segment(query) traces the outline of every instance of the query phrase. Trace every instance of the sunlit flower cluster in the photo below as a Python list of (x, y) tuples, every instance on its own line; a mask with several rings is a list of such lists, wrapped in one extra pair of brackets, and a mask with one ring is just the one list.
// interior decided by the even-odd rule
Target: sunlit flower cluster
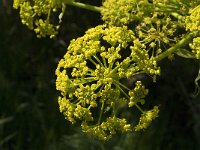
[[(130, 131), (131, 125), (127, 123), (126, 118), (117, 118), (116, 109), (122, 105), (126, 105), (130, 107), (136, 106), (141, 111), (140, 105), (144, 104), (145, 100), (144, 99), (148, 92), (139, 80), (136, 82), (132, 90), (119, 81), (124, 78), (130, 79), (129, 78), (139, 73), (145, 73), (153, 77), (160, 74), (160, 70), (153, 57), (149, 57), (148, 53), (143, 46), (135, 36), (135, 34), (125, 26), (121, 27), (108, 27), (105, 25), (100, 25), (96, 27), (89, 29), (83, 37), (71, 41), (68, 50), (63, 59), (60, 60), (56, 73), (57, 76), (56, 85), (57, 90), (61, 91), (61, 96), (59, 99), (60, 111), (64, 114), (66, 118), (73, 123), (78, 122), (82, 122), (83, 131), (89, 134), (97, 137), (103, 140), (106, 140), (110, 138), (118, 132), (123, 132)], [(100, 111), (98, 119), (94, 118), (93, 113), (98, 110)]]
[[(55, 37), (56, 33), (57, 35), (57, 30), (59, 29), (59, 25), (55, 25), (52, 23), (50, 18), (53, 12), (57, 11), (57, 9), (62, 9), (60, 13), (60, 15), (61, 17), (64, 12), (65, 8), (65, 5), (62, 5), (61, 1), (57, 0), (33, 0), (14, 0), (13, 7), (16, 9), (20, 8), (20, 15), (22, 23), (26, 25), (29, 29), (34, 30), (39, 38), (48, 36), (51, 38)], [(61, 18), (62, 17), (58, 18), (58, 22), (61, 22)]]

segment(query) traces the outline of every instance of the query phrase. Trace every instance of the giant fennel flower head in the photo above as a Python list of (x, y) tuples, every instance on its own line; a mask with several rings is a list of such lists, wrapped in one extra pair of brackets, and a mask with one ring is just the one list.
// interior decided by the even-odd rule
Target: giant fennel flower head
[(100, 25), (96, 27), (89, 29), (84, 36), (80, 37), (75, 40), (72, 40), (68, 48), (68, 50), (63, 59), (61, 59), (56, 70), (57, 79), (56, 82), (56, 88), (62, 93), (58, 101), (60, 108), (60, 110), (69, 121), (73, 123), (81, 123), (82, 130), (86, 133), (102, 140), (108, 140), (115, 134), (119, 132), (127, 132), (134, 129), (131, 124), (127, 120), (126, 118), (122, 118), (118, 115), (117, 111), (120, 106), (127, 106), (131, 108), (135, 105), (142, 113), (141, 120), (137, 128), (137, 130), (146, 128), (154, 118), (156, 118), (158, 114), (158, 110), (156, 106), (151, 112), (141, 110), (141, 105), (145, 102), (144, 98), (148, 94), (148, 90), (143, 86), (141, 81), (137, 81), (134, 86), (130, 89), (120, 81), (124, 78), (128, 79), (140, 73), (145, 73), (153, 77), (160, 74), (160, 70), (157, 66), (154, 57), (150, 57), (143, 44), (136, 38), (134, 33), (125, 26), (121, 27), (108, 27), (105, 25)]
[(58, 10), (59, 9), (61, 9), (60, 16), (59, 14), (58, 20), (59, 24), (62, 20), (62, 17), (65, 10), (65, 5), (62, 4), (61, 0), (14, 0), (13, 5), (14, 8), (17, 9), (19, 8), (20, 10), (20, 16), (22, 23), (26, 25), (29, 29), (34, 30), (37, 35), (38, 38), (49, 36), (51, 38), (53, 38), (57, 33), (58, 28), (59, 30), (59, 25), (54, 25), (51, 21), (50, 22), (52, 13)]

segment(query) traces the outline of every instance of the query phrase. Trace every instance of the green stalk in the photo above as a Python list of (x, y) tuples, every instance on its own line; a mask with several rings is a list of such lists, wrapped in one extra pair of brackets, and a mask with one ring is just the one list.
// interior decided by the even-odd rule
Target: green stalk
[[(115, 86), (127, 97), (128, 100), (130, 98), (121, 88), (118, 84), (114, 83)], [(140, 111), (142, 112), (140, 113), (144, 113), (144, 112), (139, 105), (135, 104), (136, 108)]]
[(144, 113), (144, 112), (138, 104), (135, 104), (135, 105), (140, 112), (143, 113)]
[(188, 34), (181, 40), (175, 45), (159, 55), (154, 59), (157, 61), (159, 61), (165, 58), (166, 57), (167, 57), (171, 54), (173, 53), (181, 47), (189, 43), (193, 37), (195, 37), (196, 34), (193, 32), (191, 32)]
[(107, 65), (105, 57), (102, 57), (103, 63), (106, 68), (107, 68)]
[(91, 5), (78, 2), (67, 0), (62, 0), (63, 3), (73, 6), (85, 9), (92, 11), (99, 12), (101, 11), (101, 8), (96, 6)]
[(131, 98), (124, 92), (123, 88), (122, 90), (121, 88), (118, 84), (114, 82), (114, 84), (118, 90), (119, 89), (122, 93), (123, 95), (124, 93), (124, 95), (127, 99)]
[(120, 86), (127, 90), (131, 90), (123, 84), (118, 81), (114, 79), (114, 82)]
[(183, 16), (175, 12), (172, 12), (171, 15), (180, 20), (184, 17)]
[(102, 117), (104, 107), (104, 103), (103, 101), (101, 108), (100, 116), (99, 117), (98, 121), (98, 125), (100, 125)]
[(89, 58), (90, 62), (92, 62), (96, 67), (97, 63), (91, 58)]
[(97, 54), (93, 55), (93, 59), (94, 57), (96, 61), (103, 67), (104, 67), (103, 63), (102, 63), (96, 55)]

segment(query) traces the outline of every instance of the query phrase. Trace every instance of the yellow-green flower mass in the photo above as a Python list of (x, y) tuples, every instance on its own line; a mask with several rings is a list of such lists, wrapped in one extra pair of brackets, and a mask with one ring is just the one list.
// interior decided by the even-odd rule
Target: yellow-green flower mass
[(194, 38), (192, 43), (190, 43), (190, 48), (192, 49), (192, 53), (193, 53), (196, 59), (200, 59), (200, 36), (199, 38), (200, 32), (200, 5), (197, 5), (197, 6), (191, 9), (190, 8), (189, 14), (190, 15), (186, 17), (186, 21), (185, 22), (186, 26), (186, 30), (192, 31), (196, 33), (197, 37)]
[(196, 59), (200, 59), (200, 37), (197, 37), (193, 39), (193, 43), (190, 44), (190, 46), (194, 55)]
[(198, 6), (190, 10), (190, 15), (186, 17), (186, 23), (185, 21), (186, 25), (186, 29), (192, 31), (198, 31), (199, 33), (200, 29), (200, 5), (198, 5)]
[(131, 23), (129, 22), (133, 21), (134, 13), (136, 10), (136, 1), (138, 0), (105, 0), (102, 5), (102, 10), (101, 12), (102, 16), (102, 20), (103, 20), (107, 23), (113, 25), (121, 25)]
[(20, 16), (22, 23), (26, 25), (29, 29), (34, 30), (39, 38), (48, 36), (51, 38), (52, 38), (56, 35), (59, 28), (59, 25), (55, 25), (49, 21), (53, 11), (54, 12), (58, 10), (59, 8), (60, 10), (60, 14), (58, 18), (59, 22), (58, 24), (61, 22), (62, 16), (65, 10), (65, 5), (62, 5), (62, 4), (61, 0), (14, 0), (13, 5), (14, 8), (17, 9), (19, 8), (20, 10)]
[(119, 131), (123, 133), (124, 132), (132, 131), (131, 130), (131, 125), (127, 123), (126, 119), (121, 119), (114, 116), (115, 117), (108, 117), (106, 121), (101, 123), (100, 125), (92, 126), (87, 126), (89, 125), (85, 122), (84, 122), (81, 124), (83, 131), (90, 135), (90, 136), (94, 136), (100, 139), (105, 141), (108, 140)]
[(143, 112), (143, 113), (140, 118), (139, 124), (138, 125), (134, 127), (135, 131), (138, 131), (146, 128), (151, 124), (152, 120), (154, 120), (157, 116), (158, 118), (158, 115), (159, 111), (158, 106), (153, 106), (155, 107), (151, 110)]
[[(145, 73), (154, 78), (160, 74), (160, 70), (156, 63), (154, 56), (149, 56), (148, 51), (145, 50), (145, 46), (137, 39), (133, 31), (128, 29), (126, 26), (120, 27), (107, 27), (107, 25), (100, 25), (85, 32), (85, 35), (76, 39), (72, 40), (63, 59), (61, 59), (56, 70), (57, 79), (56, 82), (56, 88), (62, 93), (58, 101), (60, 106), (60, 110), (71, 123), (81, 122), (83, 131), (103, 140), (107, 140), (118, 132), (127, 132), (131, 130), (131, 125), (127, 123), (126, 118), (118, 118), (116, 110), (122, 105), (126, 105), (130, 107), (136, 106), (139, 110), (143, 112), (139, 105), (144, 104), (144, 99), (148, 92), (139, 80), (135, 85), (130, 89), (123, 84), (120, 80), (124, 78), (128, 79), (140, 73)], [(96, 120), (95, 114), (99, 112), (99, 116)]]

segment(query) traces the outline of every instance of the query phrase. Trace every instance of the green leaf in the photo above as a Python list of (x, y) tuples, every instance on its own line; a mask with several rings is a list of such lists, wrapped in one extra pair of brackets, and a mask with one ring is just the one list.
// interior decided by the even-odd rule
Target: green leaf
[(176, 51), (176, 54), (181, 57), (186, 58), (191, 58), (191, 59), (195, 58), (194, 54), (191, 52), (185, 49), (178, 49), (178, 51)]

